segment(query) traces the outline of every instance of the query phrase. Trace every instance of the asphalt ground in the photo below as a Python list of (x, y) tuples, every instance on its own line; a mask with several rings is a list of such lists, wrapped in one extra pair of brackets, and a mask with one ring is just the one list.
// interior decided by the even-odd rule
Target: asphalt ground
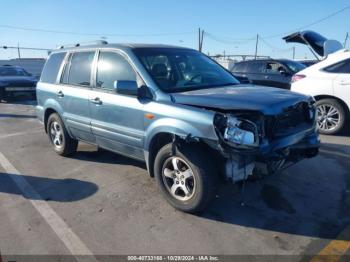
[(98, 151), (96, 147), (80, 143), (77, 154), (68, 158), (58, 156), (51, 148), (43, 126), (35, 117), (35, 102), (21, 98), (0, 105), (0, 251), (3, 257), (14, 255), (75, 255), (74, 259), (79, 260), (78, 255), (91, 255), (83, 258), (93, 259), (101, 255), (248, 255), (258, 255), (271, 256), (282, 255), (297, 261), (305, 259), (299, 255), (310, 256), (336, 254), (342, 259), (344, 254), (349, 254), (350, 229), (350, 135), (323, 137), (320, 154), (315, 158), (303, 161), (278, 174), (257, 182), (247, 182), (243, 194), (239, 185), (221, 183), (216, 198), (202, 215), (191, 215), (180, 212), (169, 206), (159, 193), (153, 178), (149, 177), (144, 164), (110, 152)]

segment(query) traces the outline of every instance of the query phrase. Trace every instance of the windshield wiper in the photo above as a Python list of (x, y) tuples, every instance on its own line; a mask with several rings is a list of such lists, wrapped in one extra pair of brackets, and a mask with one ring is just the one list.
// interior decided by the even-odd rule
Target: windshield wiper
[(196, 85), (190, 86), (178, 87), (171, 90), (171, 93), (184, 92), (198, 90), (213, 88), (218, 87), (230, 86), (235, 85), (239, 85), (239, 83), (226, 83), (224, 84), (217, 84), (201, 86), (194, 86)]

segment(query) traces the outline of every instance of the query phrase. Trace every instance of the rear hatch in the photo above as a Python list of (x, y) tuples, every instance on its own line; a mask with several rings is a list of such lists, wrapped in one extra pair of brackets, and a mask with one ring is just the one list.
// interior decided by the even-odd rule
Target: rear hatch
[(344, 48), (342, 44), (339, 41), (335, 40), (330, 40), (319, 34), (313, 31), (304, 31), (300, 32), (297, 32), (287, 36), (282, 39), (289, 43), (299, 43), (307, 45), (318, 55), (322, 57), (326, 57), (328, 55)]

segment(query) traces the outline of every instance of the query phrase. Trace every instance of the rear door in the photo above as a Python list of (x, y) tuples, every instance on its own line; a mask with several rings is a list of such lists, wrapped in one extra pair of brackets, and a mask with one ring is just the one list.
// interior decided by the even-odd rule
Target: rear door
[(274, 61), (269, 61), (265, 63), (263, 70), (264, 74), (263, 79), (263, 85), (268, 86), (286, 89), (290, 89), (290, 76), (286, 76), (288, 75), (280, 72), (284, 71), (282, 72), (287, 72), (288, 70), (285, 66), (278, 62)]
[(94, 88), (89, 97), (89, 104), (91, 115), (91, 123), (92, 131), (96, 139), (97, 144), (102, 147), (137, 159), (144, 159), (143, 150), (144, 122), (143, 105), (141, 101), (135, 96), (117, 94), (114, 88), (114, 82), (123, 80), (134, 81), (139, 80), (137, 74), (125, 56), (120, 53), (112, 51), (99, 51), (96, 69), (96, 79)]
[(350, 59), (347, 59), (336, 64), (328, 67), (324, 70), (326, 71), (335, 74), (335, 77), (333, 82), (334, 94), (335, 96), (340, 98), (347, 103), (350, 108)]
[(91, 90), (92, 76), (92, 67), (96, 51), (80, 51), (76, 52), (70, 53), (66, 60), (60, 82), (61, 82), (57, 94), (63, 109), (63, 115), (66, 125), (70, 132), (75, 138), (89, 142), (95, 142), (94, 136), (92, 135), (90, 123), (89, 100), (88, 101)]
[(262, 70), (264, 65), (264, 61), (260, 61), (256, 60), (257, 61), (251, 61), (247, 62), (246, 73), (246, 74), (249, 79), (251, 83), (258, 85), (263, 85), (263, 82), (264, 78)]

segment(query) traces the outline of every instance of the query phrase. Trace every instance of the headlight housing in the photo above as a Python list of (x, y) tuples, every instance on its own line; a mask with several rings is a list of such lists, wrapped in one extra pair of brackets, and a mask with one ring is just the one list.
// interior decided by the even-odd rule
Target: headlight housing
[(259, 138), (257, 125), (253, 122), (249, 120), (237, 117), (233, 115), (225, 115), (221, 120), (221, 138), (227, 143), (232, 146), (237, 147), (242, 146), (251, 147), (255, 147), (259, 145)]

